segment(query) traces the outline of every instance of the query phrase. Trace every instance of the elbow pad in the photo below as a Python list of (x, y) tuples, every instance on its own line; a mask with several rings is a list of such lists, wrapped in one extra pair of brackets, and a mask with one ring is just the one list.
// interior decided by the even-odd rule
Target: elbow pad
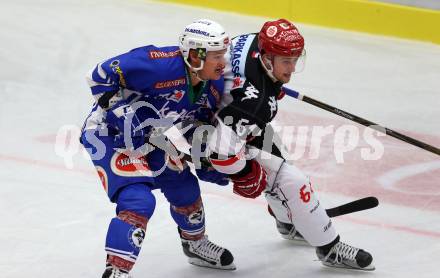
[(208, 142), (208, 148), (207, 148), (209, 159), (214, 169), (222, 173), (229, 174), (234, 174), (239, 172), (246, 166), (245, 147), (246, 141), (241, 139), (231, 128), (227, 126), (219, 119), (219, 123)]

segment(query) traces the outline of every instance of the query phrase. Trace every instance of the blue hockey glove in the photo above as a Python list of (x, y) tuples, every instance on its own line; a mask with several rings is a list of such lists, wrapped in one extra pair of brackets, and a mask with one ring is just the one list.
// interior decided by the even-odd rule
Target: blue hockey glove
[(196, 173), (199, 179), (203, 181), (214, 183), (215, 183), (222, 186), (228, 185), (229, 181), (229, 178), (227, 174), (224, 174), (217, 171), (214, 168), (210, 167), (203, 167), (200, 169), (196, 169)]

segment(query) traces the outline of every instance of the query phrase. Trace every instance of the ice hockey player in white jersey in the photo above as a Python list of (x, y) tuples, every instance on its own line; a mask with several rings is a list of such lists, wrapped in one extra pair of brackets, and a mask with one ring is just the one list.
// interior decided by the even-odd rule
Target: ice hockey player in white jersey
[(276, 135), (270, 125), (278, 110), (277, 102), (283, 97), (282, 85), (290, 81), (291, 75), (302, 67), (305, 54), (304, 39), (292, 23), (284, 19), (266, 22), (259, 33), (243, 34), (232, 39), (230, 50), (230, 62), (225, 71), (225, 83), (224, 106), (217, 115), (218, 124), (209, 142), (210, 161), (217, 170), (230, 175), (235, 193), (248, 198), (256, 198), (264, 191), (271, 212), (276, 220), (278, 229), (287, 239), (299, 234), (311, 245), (315, 247), (318, 258), (326, 266), (364, 270), (374, 270), (370, 253), (342, 242), (325, 210), (319, 201), (310, 181), (299, 169), (285, 161), (274, 141)]

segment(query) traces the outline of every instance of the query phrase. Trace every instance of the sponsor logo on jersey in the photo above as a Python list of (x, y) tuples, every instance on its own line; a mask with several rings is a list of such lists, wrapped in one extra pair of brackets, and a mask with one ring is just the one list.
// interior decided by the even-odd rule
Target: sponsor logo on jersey
[(234, 44), (231, 56), (231, 59), (232, 71), (234, 74), (234, 76), (240, 76), (240, 70), (239, 66), (240, 66), (243, 49), (249, 36), (250, 35), (240, 35), (238, 39), (237, 43)]
[(241, 101), (253, 99), (258, 99), (258, 96), (259, 92), (250, 82), (248, 87), (247, 85), (247, 87), (244, 93), (245, 96), (241, 99)]
[(323, 232), (327, 232), (330, 228), (332, 226), (332, 222), (331, 219), (330, 219), (327, 225), (324, 226), (323, 231)]
[(320, 203), (318, 199), (316, 203), (316, 205), (308, 212), (311, 214), (315, 212), (316, 210), (320, 205)]
[(238, 76), (233, 78), (233, 82), (232, 89), (242, 88), (244, 83), (244, 82), (241, 77)]
[(220, 94), (212, 84), (210, 87), (211, 93), (214, 97), (216, 101), (216, 103), (220, 103), (221, 97), (220, 99)]
[(170, 80), (159, 82), (158, 82), (153, 86), (157, 89), (160, 89), (174, 87), (181, 85), (182, 85), (186, 84), (186, 80), (185, 78), (182, 78), (174, 80)]
[(136, 177), (147, 176), (151, 177), (153, 175), (149, 167), (145, 157), (133, 158), (135, 157), (130, 157), (122, 153), (115, 152), (111, 160), (111, 169), (116, 175), (128, 177)]
[(149, 52), (149, 57), (152, 59), (172, 58), (177, 56), (181, 55), (180, 50), (171, 51), (165, 52), (167, 51), (152, 50), (150, 51)]
[(110, 63), (110, 67), (114, 73), (118, 74), (120, 80), (119, 81), (119, 82), (122, 87), (126, 87), (126, 83), (123, 72), (120, 67), (120, 61), (118, 60), (114, 60)]
[(169, 100), (179, 103), (184, 96), (185, 95), (185, 91), (183, 90), (174, 90), (174, 93), (166, 97), (167, 100)]
[(103, 186), (104, 190), (108, 193), (108, 178), (106, 172), (102, 167), (98, 166), (96, 166), (96, 169), (99, 177)]
[(278, 111), (277, 110), (277, 101), (275, 97), (276, 96), (270, 96), (269, 99), (268, 104), (270, 108), (271, 116), (272, 119), (274, 116), (274, 112)]
[(189, 32), (191, 33), (198, 34), (208, 37), (211, 35), (208, 32), (197, 29), (189, 28), (185, 28), (185, 32)]

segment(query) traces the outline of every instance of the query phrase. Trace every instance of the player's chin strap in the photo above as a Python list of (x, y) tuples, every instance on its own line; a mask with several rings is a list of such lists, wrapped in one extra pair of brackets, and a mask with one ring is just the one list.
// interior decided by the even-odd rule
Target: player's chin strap
[(267, 59), (266, 61), (269, 65), (269, 67), (268, 68), (265, 62), (262, 57), (264, 55), (259, 55), (259, 59), (264, 69), (269, 77), (271, 78), (273, 82), (275, 82), (279, 81), (273, 74), (273, 65), (271, 60)]
[(201, 59), (201, 63), (199, 67), (194, 67), (188, 62), (187, 58), (184, 58), (184, 61), (186, 65), (187, 65), (189, 70), (194, 74), (197, 79), (203, 82), (208, 80), (203, 79), (199, 76), (198, 72), (203, 69), (204, 65), (204, 61), (205, 60)]

